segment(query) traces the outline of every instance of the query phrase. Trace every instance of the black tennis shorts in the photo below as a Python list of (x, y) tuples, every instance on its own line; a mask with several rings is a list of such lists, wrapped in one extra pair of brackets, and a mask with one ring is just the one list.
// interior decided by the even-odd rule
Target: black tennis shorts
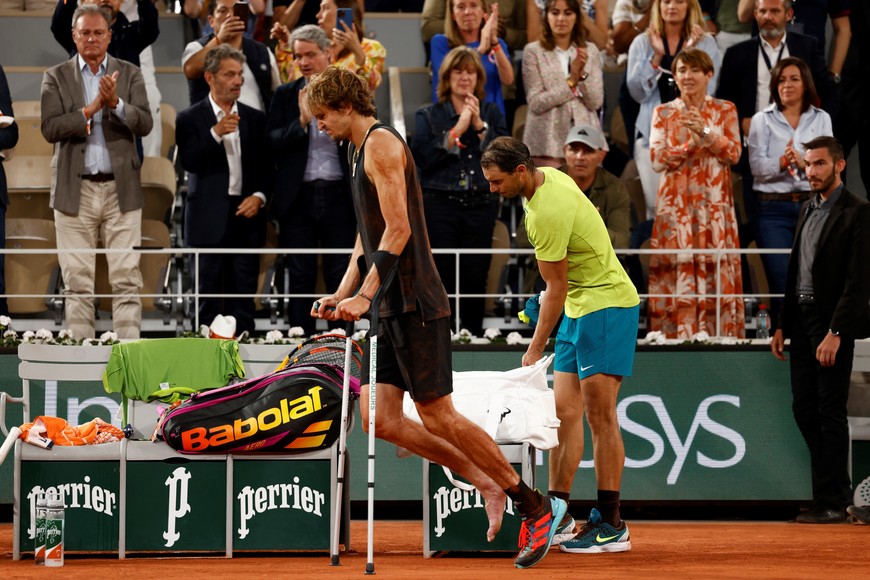
[[(379, 322), (376, 382), (395, 386), (410, 393), (415, 402), (433, 400), (452, 393), (452, 355), (450, 317), (428, 321), (421, 320), (419, 312), (413, 312), (383, 319)], [(367, 388), (369, 377), (369, 356), (365, 356), (362, 389)]]

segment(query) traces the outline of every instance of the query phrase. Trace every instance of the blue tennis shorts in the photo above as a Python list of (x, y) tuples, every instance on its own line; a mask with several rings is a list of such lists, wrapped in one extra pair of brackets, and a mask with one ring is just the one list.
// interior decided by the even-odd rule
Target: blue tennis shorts
[(558, 331), (555, 349), (555, 371), (578, 374), (580, 380), (599, 373), (621, 376), (631, 376), (637, 338), (639, 313), (639, 306), (628, 308), (607, 308), (576, 318), (564, 317)]

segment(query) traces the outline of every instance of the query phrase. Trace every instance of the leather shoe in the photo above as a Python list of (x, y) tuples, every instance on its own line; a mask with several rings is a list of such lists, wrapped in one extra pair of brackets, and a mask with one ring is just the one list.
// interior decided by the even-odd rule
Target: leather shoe
[(870, 506), (858, 506), (852, 505), (847, 508), (847, 512), (859, 521), (865, 524), (870, 524)]
[(825, 524), (846, 523), (846, 514), (845, 510), (840, 510), (822, 507), (818, 507), (798, 515), (795, 520), (797, 523), (814, 524)]

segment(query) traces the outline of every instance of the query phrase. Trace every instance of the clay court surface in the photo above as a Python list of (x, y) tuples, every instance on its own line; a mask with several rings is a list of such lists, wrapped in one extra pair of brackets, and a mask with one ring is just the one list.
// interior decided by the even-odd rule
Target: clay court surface
[[(425, 560), (422, 555), (422, 521), (376, 521), (375, 578), (396, 579), (482, 580), (512, 578), (581, 579), (585, 573), (605, 578), (866, 578), (870, 577), (870, 526), (849, 524), (814, 526), (780, 522), (749, 522), (743, 523), (642, 521), (630, 523), (634, 549), (626, 554), (572, 555), (553, 550), (534, 569), (516, 570), (509, 555), (449, 555)], [(132, 558), (126, 559), (69, 557), (63, 568), (37, 568), (31, 560), (12, 561), (12, 524), (0, 523), (0, 575), (1, 579), (34, 578), (91, 579), (98, 578), (138, 579), (251, 578), (345, 579), (365, 577), (366, 545), (366, 521), (352, 521), (351, 551), (342, 555), (340, 567), (331, 567), (327, 555), (242, 556), (233, 559), (217, 558)]]

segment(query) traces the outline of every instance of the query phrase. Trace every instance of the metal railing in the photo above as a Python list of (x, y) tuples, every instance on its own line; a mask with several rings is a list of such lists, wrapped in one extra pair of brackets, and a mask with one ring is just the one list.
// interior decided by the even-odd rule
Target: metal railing
[[(255, 255), (320, 254), (350, 255), (350, 249), (331, 249), (309, 248), (295, 249), (273, 248), (243, 249), (195, 248), (144, 248), (135, 250), (142, 254), (153, 254), (167, 255), (167, 268), (175, 268), (175, 276), (166, 276), (167, 283), (161, 293), (138, 293), (138, 297), (169, 300), (181, 323), (183, 318), (190, 320), (192, 331), (200, 327), (198, 309), (200, 300), (212, 298), (249, 298), (257, 300), (273, 309), (287, 304), (290, 299), (316, 299), (322, 296), (317, 293), (295, 294), (285, 292), (276, 272), (270, 282), (267, 278), (267, 288), (260, 287), (255, 294), (211, 294), (198, 292), (200, 256), (211, 254), (251, 254)], [(781, 295), (766, 293), (747, 293), (721, 294), (718, 286), (722, 260), (728, 256), (762, 254), (789, 254), (789, 249), (712, 249), (675, 251), (671, 249), (625, 249), (615, 251), (620, 256), (629, 256), (689, 254), (711, 256), (716, 264), (716, 292), (704, 294), (640, 294), (641, 299), (666, 298), (715, 299), (717, 304), (715, 339), (721, 337), (720, 307), (722, 299), (738, 297), (748, 301), (781, 297)], [(535, 295), (523, 292), (521, 275), (515, 287), (509, 286), (504, 291), (493, 293), (461, 293), (457, 291), (449, 294), (454, 310), (454, 326), (456, 333), (460, 331), (461, 300), (465, 298), (495, 299), (505, 304), (507, 320), (510, 302)], [(457, 257), (455, 269), (456, 288), (460, 288), (462, 273), (460, 261), (462, 255), (508, 255), (512, 260), (504, 268), (517, 267), (520, 257), (534, 255), (533, 249), (505, 248), (489, 249), (433, 249), (434, 254), (449, 254)], [(127, 254), (130, 250), (97, 248), (92, 250), (50, 249), (7, 249), (0, 249), (6, 256), (27, 255), (46, 255), (75, 253), (100, 254)], [(55, 293), (8, 294), (1, 295), (8, 298), (43, 298), (57, 305), (71, 295), (58, 288)], [(79, 298), (114, 298), (113, 294), (75, 294)], [(193, 271), (193, 280), (187, 273)], [(186, 256), (188, 263), (182, 263)]]

